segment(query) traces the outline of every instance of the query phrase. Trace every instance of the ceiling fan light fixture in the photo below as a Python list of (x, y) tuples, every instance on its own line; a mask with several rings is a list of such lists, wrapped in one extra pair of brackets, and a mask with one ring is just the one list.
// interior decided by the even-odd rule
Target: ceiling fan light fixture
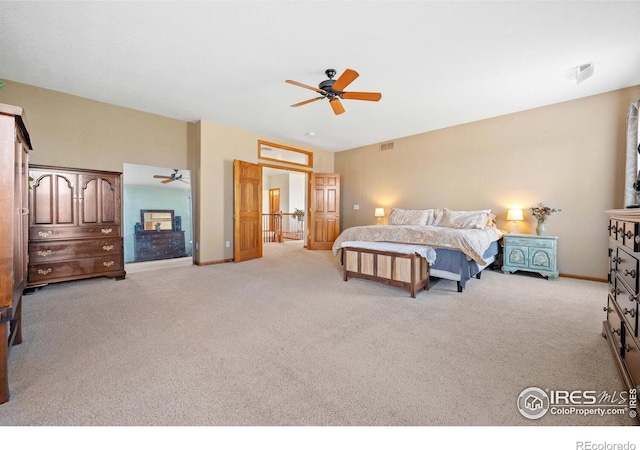
[(382, 98), (380, 93), (366, 92), (346, 92), (343, 90), (359, 76), (357, 71), (350, 69), (346, 69), (338, 79), (332, 80), (336, 73), (335, 69), (327, 69), (325, 73), (329, 79), (321, 82), (317, 88), (292, 80), (285, 80), (285, 82), (314, 91), (322, 96), (290, 105), (296, 107), (327, 98), (336, 116), (345, 112), (344, 108), (341, 103), (340, 99), (374, 101), (378, 101)]

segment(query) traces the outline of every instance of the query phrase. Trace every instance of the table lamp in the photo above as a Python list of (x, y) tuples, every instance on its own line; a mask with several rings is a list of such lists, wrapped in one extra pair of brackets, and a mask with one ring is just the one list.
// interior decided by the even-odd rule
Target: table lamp
[(386, 216), (385, 215), (384, 208), (375, 208), (374, 216), (377, 218), (377, 225), (382, 225), (382, 217)]
[(509, 209), (507, 215), (507, 220), (512, 222), (510, 234), (519, 234), (519, 227), (518, 222), (524, 220), (523, 213), (522, 209)]

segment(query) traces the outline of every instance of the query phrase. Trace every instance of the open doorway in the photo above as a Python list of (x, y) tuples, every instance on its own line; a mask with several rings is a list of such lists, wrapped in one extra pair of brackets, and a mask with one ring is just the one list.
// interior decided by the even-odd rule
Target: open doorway
[(306, 172), (269, 167), (263, 167), (263, 180), (262, 186), (263, 194), (263, 218), (262, 222), (263, 234), (263, 247), (266, 252), (273, 251), (278, 245), (287, 244), (287, 246), (304, 247), (306, 232), (306, 212), (308, 176)]

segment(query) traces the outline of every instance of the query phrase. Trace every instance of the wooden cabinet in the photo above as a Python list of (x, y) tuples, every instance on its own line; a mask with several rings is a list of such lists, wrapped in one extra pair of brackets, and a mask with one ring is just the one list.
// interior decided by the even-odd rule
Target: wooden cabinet
[(0, 212), (0, 285), (0, 404), (9, 400), (8, 367), (7, 360), (11, 346), (21, 343), (21, 308), (22, 292), (26, 285), (28, 257), (27, 251), (28, 239), (28, 153), (31, 148), (30, 136), (22, 108), (0, 103)]
[(144, 231), (135, 234), (135, 262), (147, 261), (182, 257), (186, 257), (185, 235), (185, 231)]
[(30, 175), (33, 180), (30, 195), (29, 255), (28, 286), (35, 287), (50, 283), (99, 276), (107, 276), (120, 279), (125, 277), (123, 252), (123, 241), (121, 233), (121, 173), (33, 165), (30, 169)]
[[(609, 244), (608, 250), (609, 264), (608, 280), (609, 284), (609, 292), (604, 309), (606, 315), (603, 325), (603, 334), (609, 342), (610, 347), (627, 389), (636, 389), (640, 384), (640, 336), (638, 327), (639, 301), (640, 286), (638, 280), (640, 276), (639, 270), (640, 252), (640, 211), (636, 209), (628, 210), (613, 210), (607, 211), (610, 217), (608, 228)], [(636, 412), (640, 412), (636, 403)]]
[(531, 235), (519, 234), (505, 234), (503, 238), (504, 252), (504, 259), (502, 269), (503, 273), (511, 273), (519, 270), (539, 273), (544, 276), (546, 276), (551, 280), (557, 280), (559, 273), (557, 267), (557, 236), (551, 236)]

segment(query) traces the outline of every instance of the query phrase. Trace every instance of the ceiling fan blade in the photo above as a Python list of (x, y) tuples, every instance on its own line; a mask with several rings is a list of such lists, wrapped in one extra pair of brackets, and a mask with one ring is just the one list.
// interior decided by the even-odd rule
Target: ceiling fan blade
[(342, 91), (352, 82), (359, 76), (358, 72), (351, 69), (346, 69), (344, 73), (333, 83), (332, 89), (336, 91)]
[(154, 175), (153, 178), (166, 178), (170, 179), (172, 177), (168, 176), (158, 175)]
[(358, 100), (375, 101), (379, 101), (381, 98), (381, 94), (372, 92), (344, 92), (340, 98), (347, 99)]
[(161, 181), (162, 184), (165, 184), (175, 181), (175, 180), (171, 178), (166, 180)]
[(285, 82), (301, 87), (312, 90), (319, 93), (324, 94), (325, 92), (319, 89), (302, 83), (292, 80), (285, 80)]
[(291, 105), (291, 107), (297, 107), (319, 100), (326, 98), (324, 96), (322, 97), (315, 98), (301, 102)]
[(330, 104), (335, 114), (336, 116), (345, 112), (345, 110), (342, 104), (339, 99), (340, 98), (334, 98), (330, 100)]

